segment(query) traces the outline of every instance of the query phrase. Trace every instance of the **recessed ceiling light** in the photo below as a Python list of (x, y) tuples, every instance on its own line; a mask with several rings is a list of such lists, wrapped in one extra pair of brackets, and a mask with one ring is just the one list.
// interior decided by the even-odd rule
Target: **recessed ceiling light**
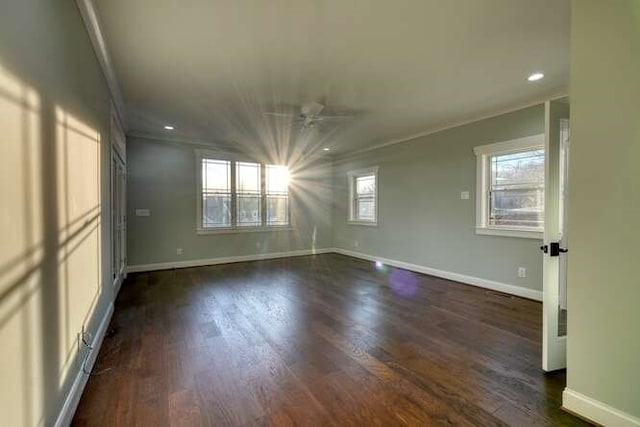
[(544, 79), (544, 74), (540, 72), (537, 72), (530, 75), (529, 76), (527, 80), (531, 82), (537, 81), (542, 79), (543, 77)]
[(324, 150), (322, 151), (330, 151), (330, 148), (326, 147), (322, 149)]
[(170, 125), (165, 125), (164, 128), (166, 130), (174, 130), (174, 126)]

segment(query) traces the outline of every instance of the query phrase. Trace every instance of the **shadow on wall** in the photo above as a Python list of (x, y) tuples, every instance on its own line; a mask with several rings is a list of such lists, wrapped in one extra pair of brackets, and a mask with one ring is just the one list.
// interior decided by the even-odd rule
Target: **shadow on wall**
[(0, 173), (0, 289), (0, 377), (4, 387), (0, 394), (0, 410), (5, 425), (52, 425), (64, 397), (81, 365), (83, 355), (78, 334), (91, 318), (101, 294), (101, 253), (100, 134), (30, 87), (6, 70), (0, 61), (0, 157), (4, 161)]

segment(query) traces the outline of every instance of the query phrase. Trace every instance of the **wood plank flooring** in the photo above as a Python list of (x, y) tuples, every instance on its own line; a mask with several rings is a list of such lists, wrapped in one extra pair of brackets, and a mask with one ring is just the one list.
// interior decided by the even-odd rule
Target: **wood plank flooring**
[(111, 325), (113, 334), (106, 338), (91, 376), (74, 418), (73, 425), (135, 426), (290, 426), (344, 426), (451, 425), (472, 426), (587, 425), (560, 409), (565, 373), (546, 375), (541, 371), (541, 304), (531, 301), (389, 267), (376, 268), (372, 263), (334, 254), (134, 274), (123, 284)]

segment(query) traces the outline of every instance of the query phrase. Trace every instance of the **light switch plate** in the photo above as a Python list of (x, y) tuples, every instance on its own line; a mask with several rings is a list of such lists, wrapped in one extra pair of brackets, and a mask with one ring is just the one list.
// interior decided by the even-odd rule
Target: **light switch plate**
[(150, 215), (150, 210), (148, 209), (136, 209), (135, 211), (135, 215), (139, 217), (149, 217)]
[(462, 191), (460, 194), (460, 199), (463, 200), (468, 200), (470, 195), (469, 191)]

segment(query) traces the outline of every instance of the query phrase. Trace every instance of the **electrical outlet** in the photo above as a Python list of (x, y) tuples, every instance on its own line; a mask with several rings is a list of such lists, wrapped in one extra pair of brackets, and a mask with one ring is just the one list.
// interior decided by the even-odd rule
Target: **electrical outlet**
[(181, 248), (177, 248), (176, 250), (176, 254), (178, 255), (182, 255), (183, 253), (183, 249)]
[(358, 248), (359, 246), (359, 242), (356, 240), (355, 240), (353, 245), (354, 245), (355, 248)]
[(518, 270), (518, 277), (523, 278), (527, 277), (526, 276), (526, 268), (522, 267), (519, 267)]
[(470, 195), (469, 191), (462, 191), (460, 194), (460, 199), (463, 200), (468, 200)]

